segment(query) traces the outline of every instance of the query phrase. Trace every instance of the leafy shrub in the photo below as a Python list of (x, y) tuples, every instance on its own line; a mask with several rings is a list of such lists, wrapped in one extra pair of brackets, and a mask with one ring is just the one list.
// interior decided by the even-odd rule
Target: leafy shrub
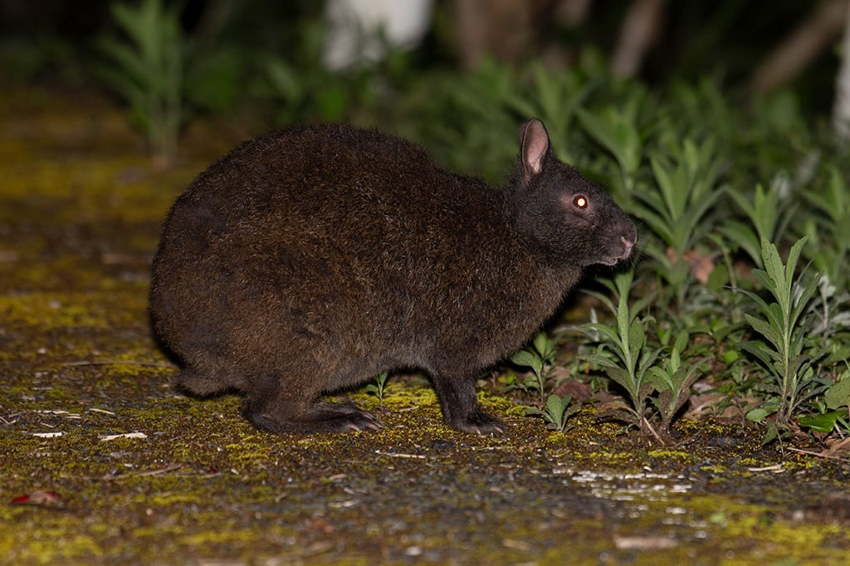
[(186, 42), (181, 29), (177, 11), (163, 7), (162, 0), (143, 0), (136, 7), (120, 2), (111, 5), (112, 16), (124, 35), (101, 37), (100, 48), (111, 63), (100, 70), (107, 82), (129, 103), (132, 119), (147, 136), (150, 149), (156, 159), (165, 163), (170, 162), (176, 153), (177, 141), (183, 117), (183, 82), (185, 70)]
[(547, 388), (547, 383), (552, 371), (552, 366), (556, 352), (556, 341), (548, 336), (547, 332), (539, 332), (528, 347), (513, 354), (510, 359), (514, 364), (531, 368), (533, 373), (524, 379), (512, 382), (513, 387), (525, 390), (535, 390), (539, 395), (539, 401), (543, 402)]

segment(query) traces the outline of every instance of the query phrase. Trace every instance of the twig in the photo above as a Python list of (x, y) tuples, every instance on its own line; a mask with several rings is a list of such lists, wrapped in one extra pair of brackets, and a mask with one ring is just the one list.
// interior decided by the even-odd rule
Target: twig
[(402, 458), (424, 459), (427, 457), (424, 455), (410, 454), (402, 453), (388, 452), (384, 452), (376, 449), (375, 454), (382, 455), (391, 457)]
[(159, 469), (140, 472), (133, 474), (135, 476), (140, 476), (138, 477), (146, 476), (150, 476), (161, 475), (182, 468), (183, 464), (173, 464)]
[(133, 432), (127, 433), (102, 436), (99, 437), (101, 441), (110, 441), (121, 438), (134, 439), (146, 439), (147, 435), (141, 432)]
[(92, 412), (99, 413), (114, 416), (115, 414), (116, 413), (110, 411), (96, 408), (91, 408), (87, 411)]
[(98, 478), (91, 478), (108, 481), (117, 481), (125, 479), (142, 477), (157, 476), (169, 473), (177, 470), (183, 467), (183, 464), (173, 464), (165, 467), (153, 470), (149, 470), (138, 472), (123, 473), (116, 475), (112, 475), (112, 473), (107, 474)]
[(776, 464), (768, 466), (760, 467), (747, 467), (746, 470), (752, 472), (762, 472), (766, 471), (783, 472), (785, 471), (782, 464)]
[(829, 455), (824, 453), (818, 453), (811, 451), (789, 447), (788, 449), (792, 451), (821, 458), (830, 459), (844, 462), (848, 461), (847, 459)]
[(648, 429), (651, 434), (662, 444), (664, 444), (663, 440), (654, 429), (651, 425), (646, 417), (642, 417), (643, 422)]

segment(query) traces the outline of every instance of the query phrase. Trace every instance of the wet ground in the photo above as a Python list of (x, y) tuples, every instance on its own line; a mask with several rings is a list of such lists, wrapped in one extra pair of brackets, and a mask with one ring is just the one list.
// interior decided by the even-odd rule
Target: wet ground
[(350, 395), (359, 405), (379, 411), (385, 429), (334, 436), (276, 436), (256, 431), (238, 415), (239, 399), (232, 395), (204, 402), (186, 398), (173, 390), (175, 369), (150, 339), (146, 310), (148, 266), (167, 206), (198, 172), (239, 138), (209, 125), (189, 130), (183, 155), (173, 169), (154, 169), (121, 113), (97, 98), (28, 91), (11, 93), (0, 109), (0, 564), (355, 564), (396, 563), (498, 564), (847, 564), (850, 550), (850, 467), (845, 455), (818, 458), (819, 446), (761, 447), (758, 433), (739, 422), (681, 422), (672, 446), (657, 446), (614, 424), (598, 424), (590, 412), (580, 413), (568, 434), (552, 433), (490, 384), (482, 386), (482, 402), (511, 425), (503, 437), (475, 437), (446, 429), (428, 383), (414, 377), (391, 380), (382, 404), (363, 390)]

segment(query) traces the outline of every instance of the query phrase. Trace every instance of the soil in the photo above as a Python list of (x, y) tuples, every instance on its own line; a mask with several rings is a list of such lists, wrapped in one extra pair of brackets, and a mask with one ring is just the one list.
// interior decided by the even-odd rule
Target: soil
[(239, 140), (239, 128), (199, 123), (187, 132), (178, 162), (168, 169), (154, 168), (122, 111), (97, 96), (10, 89), (0, 115), (0, 564), (327, 564), (422, 563), (457, 564), (846, 564), (850, 551), (850, 461), (816, 456), (818, 446), (761, 445), (760, 432), (737, 421), (678, 421), (672, 444), (660, 445), (616, 423), (600, 423), (590, 408), (581, 410), (566, 433), (551, 432), (491, 380), (481, 383), (481, 401), (510, 425), (502, 437), (480, 437), (452, 431), (442, 424), (434, 395), (424, 378), (393, 377), (382, 400), (364, 389), (343, 396), (380, 414), (384, 430), (337, 435), (277, 436), (255, 430), (239, 414), (240, 399), (234, 394), (200, 402), (174, 390), (176, 369), (151, 339), (146, 308), (149, 263), (167, 207), (198, 172)]

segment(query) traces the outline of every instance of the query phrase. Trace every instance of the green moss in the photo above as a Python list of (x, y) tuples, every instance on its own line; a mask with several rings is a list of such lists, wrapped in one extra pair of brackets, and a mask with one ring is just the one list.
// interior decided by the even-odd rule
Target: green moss
[(687, 461), (695, 459), (692, 455), (680, 450), (664, 449), (656, 449), (654, 450), (650, 450), (646, 453), (649, 457), (668, 461), (673, 460)]
[(75, 297), (66, 295), (40, 294), (35, 294), (11, 296), (0, 296), (0, 312), (12, 325), (21, 323), (46, 329), (61, 327), (105, 327), (106, 319), (102, 312), (98, 312), (94, 309), (86, 307), (79, 296)]
[(235, 531), (227, 530), (210, 530), (194, 534), (181, 537), (181, 543), (193, 547), (203, 548), (210, 545), (219, 544), (249, 546), (256, 538), (256, 534), (249, 529)]
[(10, 540), (8, 545), (0, 534), (0, 551), (9, 562), (15, 564), (42, 564), (59, 563), (64, 561), (71, 562), (97, 558), (103, 556), (103, 549), (91, 536), (70, 534), (64, 527), (51, 530), (41, 530), (31, 533), (26, 545), (15, 544)]

